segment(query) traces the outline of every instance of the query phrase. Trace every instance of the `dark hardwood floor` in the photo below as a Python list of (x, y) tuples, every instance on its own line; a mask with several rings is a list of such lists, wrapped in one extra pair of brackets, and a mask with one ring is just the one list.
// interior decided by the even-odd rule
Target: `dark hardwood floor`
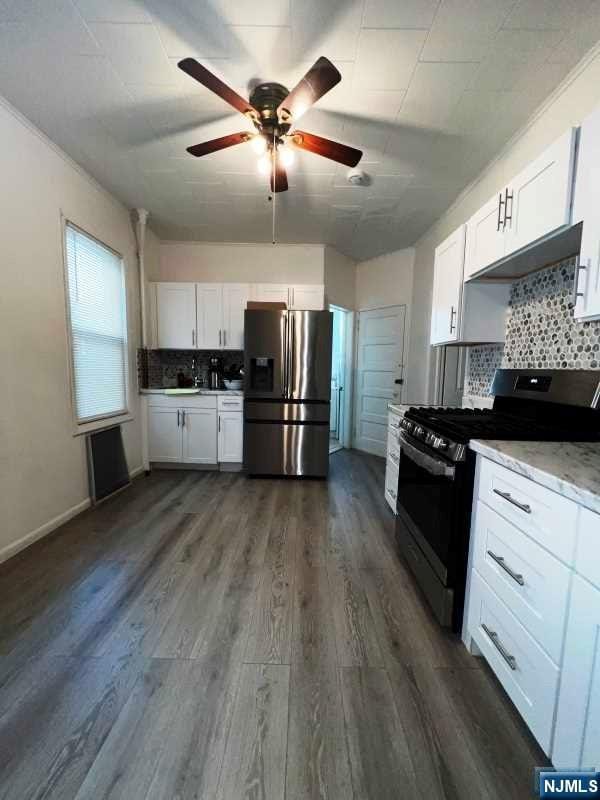
[(351, 450), (333, 454), (330, 482), (248, 480), (242, 474), (157, 471), (103, 505), (82, 515), (0, 567), (0, 798), (164, 800), (322, 799), (522, 800), (533, 795), (533, 766), (546, 763), (488, 670), (432, 619), (394, 549), (393, 518), (383, 499), (383, 461)]

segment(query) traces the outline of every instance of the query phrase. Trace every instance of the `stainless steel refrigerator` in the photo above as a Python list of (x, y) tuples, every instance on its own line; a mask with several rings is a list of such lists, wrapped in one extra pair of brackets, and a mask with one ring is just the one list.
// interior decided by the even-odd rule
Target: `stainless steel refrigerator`
[(331, 376), (332, 326), (333, 314), (327, 311), (285, 311), (245, 310), (244, 462), (249, 475), (268, 475), (326, 477), (328, 472)]

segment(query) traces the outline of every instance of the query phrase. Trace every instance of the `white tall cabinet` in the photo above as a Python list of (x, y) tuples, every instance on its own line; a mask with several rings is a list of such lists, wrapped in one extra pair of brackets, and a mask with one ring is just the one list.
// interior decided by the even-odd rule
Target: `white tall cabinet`
[(598, 201), (598, 188), (600, 184), (600, 107), (582, 123), (580, 135), (577, 176), (575, 187), (573, 218), (574, 223), (583, 222), (582, 237), (580, 255), (576, 277), (576, 301), (574, 313), (576, 319), (583, 320), (600, 318), (600, 205)]

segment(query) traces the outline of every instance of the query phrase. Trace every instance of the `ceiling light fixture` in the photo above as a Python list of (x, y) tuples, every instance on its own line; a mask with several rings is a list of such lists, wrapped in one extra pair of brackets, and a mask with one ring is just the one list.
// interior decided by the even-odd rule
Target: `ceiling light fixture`
[(265, 153), (267, 149), (267, 144), (263, 135), (257, 134), (252, 137), (251, 141), (251, 145), (255, 153), (261, 155)]
[(278, 150), (283, 166), (287, 168), (291, 167), (294, 163), (295, 159), (295, 155), (292, 149), (286, 146), (279, 146)]
[(260, 158), (257, 163), (258, 172), (262, 175), (270, 175), (272, 167), (271, 158), (269, 154), (266, 151)]

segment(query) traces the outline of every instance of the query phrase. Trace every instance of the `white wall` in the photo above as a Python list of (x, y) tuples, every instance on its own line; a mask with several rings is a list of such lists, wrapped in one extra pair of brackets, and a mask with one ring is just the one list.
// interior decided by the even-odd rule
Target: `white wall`
[(324, 245), (212, 243), (195, 242), (191, 243), (162, 242), (160, 246), (160, 263), (156, 274), (147, 273), (148, 280), (170, 281), (295, 283), (300, 284), (324, 284)]
[(413, 248), (406, 248), (365, 261), (357, 263), (356, 297), (357, 309), (363, 309), (405, 304), (409, 307), (412, 294), (413, 278), (414, 252)]
[(434, 248), (461, 224), (467, 221), (480, 206), (503, 187), (514, 176), (570, 127), (578, 125), (600, 102), (600, 47), (598, 46), (586, 56), (548, 100), (541, 106), (528, 123), (460, 196), (450, 209), (416, 243), (415, 271), (411, 333), (411, 346), (408, 368), (413, 380), (409, 402), (417, 402), (432, 398), (435, 360), (434, 349), (429, 347), (429, 340)]
[[(68, 366), (61, 214), (123, 254), (127, 270), (127, 292), (130, 350), (130, 371), (132, 387), (136, 386), (135, 349), (139, 340), (139, 308), (134, 236), (128, 211), (101, 188), (5, 102), (0, 100), (0, 171), (4, 201), (0, 221), (0, 262), (2, 266), (2, 290), (0, 294), (0, 354), (2, 365), (0, 432), (0, 561), (52, 527), (52, 521), (81, 506), (89, 496), (84, 437), (74, 437)], [(123, 425), (126, 453), (130, 471), (141, 465), (141, 436), (137, 394), (131, 390), (131, 405), (136, 420)]]
[(326, 302), (335, 305), (352, 310), (356, 309), (356, 263), (351, 259), (340, 253), (334, 248), (326, 245), (324, 261), (324, 278)]

